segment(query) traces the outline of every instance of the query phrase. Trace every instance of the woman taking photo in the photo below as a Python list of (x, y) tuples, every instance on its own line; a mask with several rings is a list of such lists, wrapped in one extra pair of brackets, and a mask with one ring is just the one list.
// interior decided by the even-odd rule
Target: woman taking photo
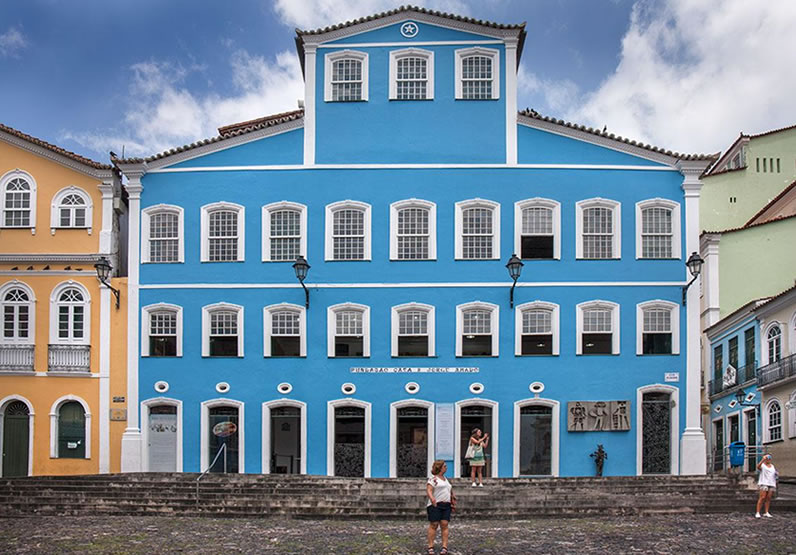
[(427, 510), (429, 524), (427, 535), (428, 555), (434, 555), (434, 544), (437, 528), (441, 528), (442, 548), (439, 555), (447, 555), (448, 551), (449, 523), (455, 503), (455, 495), (453, 495), (451, 485), (445, 476), (446, 464), (443, 460), (436, 460), (432, 466), (432, 476), (428, 479), (426, 489), (428, 499)]
[[(471, 474), (472, 487), (483, 487), (482, 479), (483, 475), (483, 471), (486, 463), (485, 458), (484, 451), (488, 445), (489, 438), (489, 434), (483, 434), (480, 428), (474, 428), (471, 435), (466, 456), (470, 466)], [(478, 478), (478, 482), (476, 485), (476, 472)]]
[(759, 489), (759, 497), (757, 503), (755, 518), (761, 518), (761, 509), (765, 502), (765, 512), (763, 516), (768, 518), (772, 517), (769, 511), (772, 497), (776, 489), (776, 483), (778, 474), (773, 464), (771, 454), (765, 454), (757, 466), (759, 473), (758, 487)]

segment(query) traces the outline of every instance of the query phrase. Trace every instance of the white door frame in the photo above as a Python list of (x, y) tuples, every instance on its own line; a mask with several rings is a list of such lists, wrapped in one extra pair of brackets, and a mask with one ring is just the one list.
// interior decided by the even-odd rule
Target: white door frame
[(514, 441), (513, 466), (513, 477), (520, 477), (520, 430), (521, 410), (523, 407), (536, 405), (550, 407), (552, 419), (551, 426), (551, 477), (558, 477), (560, 473), (559, 457), (560, 437), (560, 402), (556, 400), (536, 397), (517, 401), (514, 404), (514, 426), (513, 437)]
[(283, 398), (262, 403), (262, 440), (261, 469), (261, 474), (270, 474), (271, 440), (271, 408), (289, 407), (298, 408), (300, 412), (300, 455), (301, 459), (300, 468), (300, 474), (307, 474), (307, 416), (306, 403), (296, 400)]
[(331, 400), (327, 402), (327, 476), (334, 476), (334, 462), (335, 408), (349, 406), (363, 408), (365, 412), (364, 416), (365, 420), (364, 443), (365, 454), (364, 461), (364, 477), (368, 478), (371, 477), (371, 432), (372, 428), (371, 413), (371, 403), (351, 398), (345, 398), (343, 399)]
[(462, 453), (460, 452), (461, 422), (461, 409), (464, 407), (481, 405), (490, 407), (492, 412), (492, 428), (491, 432), (492, 450), (492, 462), (491, 477), (498, 478), (499, 430), (499, 403), (493, 400), (478, 398), (471, 398), (455, 402), (455, 413), (454, 432), (455, 438), (454, 461), (454, 477), (461, 477), (460, 472)]
[[(27, 476), (33, 476), (33, 467), (34, 425), (34, 412), (32, 403), (26, 398), (20, 395), (12, 394), (0, 400), (0, 451), (2, 450), (3, 442), (5, 410), (9, 404), (15, 401), (23, 402), (27, 407), (29, 412), (28, 417), (29, 422), (28, 463)], [(0, 478), (2, 475), (2, 464), (0, 461)]]
[(243, 402), (231, 399), (221, 398), (209, 400), (201, 402), (200, 449), (200, 472), (207, 470), (211, 461), (208, 453), (209, 445), (209, 440), (208, 435), (210, 431), (208, 426), (209, 414), (209, 409), (222, 406), (230, 406), (238, 408), (238, 431), (239, 437), (238, 462), (239, 468), (238, 473), (244, 474), (245, 470), (245, 425), (244, 410), (245, 406)]
[(145, 400), (141, 402), (141, 410), (142, 424), (141, 428), (142, 438), (142, 472), (149, 472), (149, 419), (151, 407), (161, 405), (175, 406), (177, 410), (176, 415), (177, 424), (176, 445), (176, 472), (183, 472), (183, 405), (181, 400), (164, 397), (158, 397)]
[(393, 478), (397, 476), (397, 432), (398, 418), (397, 413), (399, 408), (414, 407), (419, 407), (427, 409), (427, 463), (426, 474), (430, 476), (430, 470), (434, 460), (435, 430), (435, 417), (434, 408), (435, 406), (433, 402), (417, 399), (407, 399), (394, 402), (390, 405), (390, 437), (389, 470), (389, 477)]
[(680, 457), (679, 446), (679, 436), (680, 432), (679, 419), (679, 388), (673, 386), (662, 384), (651, 384), (637, 388), (636, 401), (636, 472), (638, 476), (642, 476), (643, 426), (643, 413), (642, 406), (644, 393), (670, 393), (670, 400), (674, 402), (674, 406), (670, 407), (670, 424), (671, 428), (670, 439), (670, 474), (675, 475), (679, 474), (679, 462)]

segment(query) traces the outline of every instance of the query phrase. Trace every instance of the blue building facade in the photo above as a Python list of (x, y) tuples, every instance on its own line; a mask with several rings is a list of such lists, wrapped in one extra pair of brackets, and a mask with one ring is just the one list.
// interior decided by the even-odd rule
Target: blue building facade
[[(463, 458), (469, 433), (477, 426), (490, 433), (487, 475), (501, 477), (528, 475), (577, 476), (595, 472), (590, 454), (601, 443), (609, 454), (606, 475), (705, 473), (705, 439), (700, 426), (698, 297), (694, 286), (685, 294), (687, 254), (697, 250), (699, 178), (710, 157), (676, 154), (516, 108), (517, 69), (525, 26), (491, 24), (410, 7), (319, 31), (298, 32), (297, 42), (307, 88), (301, 110), (220, 128), (218, 137), (145, 159), (120, 160), (131, 205), (128, 384), (128, 427), (123, 440), (123, 470), (222, 471), (214, 457), (225, 445), (228, 472), (425, 477), (434, 458), (447, 459), (456, 476), (470, 472)], [(505, 266), (515, 252), (524, 264), (515, 288)], [(296, 279), (294, 264), (300, 255), (311, 265), (302, 284)]]

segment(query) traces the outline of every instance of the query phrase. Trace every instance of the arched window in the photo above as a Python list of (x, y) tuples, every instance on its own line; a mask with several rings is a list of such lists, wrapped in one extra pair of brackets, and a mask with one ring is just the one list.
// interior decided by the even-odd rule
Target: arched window
[(90, 345), (90, 301), (87, 290), (77, 282), (69, 281), (61, 284), (54, 289), (51, 298), (51, 344), (71, 344)]
[(576, 257), (580, 259), (620, 259), (621, 235), (621, 205), (615, 201), (606, 199), (596, 198), (577, 202), (576, 207), (577, 216), (576, 221)]
[(559, 355), (559, 305), (540, 301), (536, 301), (517, 306), (515, 325), (516, 326), (515, 351), (516, 356), (539, 355)]
[(676, 202), (665, 199), (656, 198), (639, 202), (636, 206), (636, 259), (677, 259), (681, 258), (680, 233), (680, 205)]
[(457, 202), (455, 206), (455, 221), (456, 259), (463, 260), (490, 260), (499, 258), (500, 242), (500, 205), (495, 202), (483, 199), (473, 199)]
[(243, 357), (243, 321), (243, 306), (222, 303), (202, 307), (203, 340), (202, 345), (202, 356), (209, 357)]
[(35, 230), (36, 222), (36, 184), (32, 177), (25, 172), (16, 170), (7, 173), (0, 180), (0, 193), (2, 193), (2, 202), (0, 206), (1, 217), (0, 226), (7, 228), (31, 228)]
[(182, 307), (162, 303), (143, 307), (143, 322), (144, 332), (142, 336), (142, 356), (161, 357), (173, 357), (182, 356)]
[(262, 210), (263, 231), (262, 246), (262, 260), (275, 262), (284, 261), (294, 262), (300, 254), (307, 258), (307, 207), (301, 204), (284, 201), (264, 206)]
[(74, 186), (70, 186), (63, 189), (54, 196), (51, 207), (51, 232), (54, 234), (56, 229), (62, 228), (69, 229), (67, 228), (87, 229), (91, 234), (92, 222), (92, 204), (90, 196), (82, 189)]
[(770, 401), (767, 407), (765, 423), (766, 427), (766, 441), (771, 442), (782, 440), (782, 413), (780, 404), (778, 400), (775, 399)]
[(325, 55), (325, 101), (329, 102), (368, 101), (368, 57), (367, 53), (350, 50), (344, 50)]
[(202, 262), (219, 262), (244, 261), (245, 239), (245, 209), (241, 205), (225, 202), (221, 202), (203, 206), (201, 210), (202, 244)]
[(487, 100), (499, 98), (499, 51), (492, 49), (477, 47), (456, 51), (456, 99), (471, 100)]
[(161, 204), (142, 209), (142, 263), (169, 263), (184, 262), (184, 212), (182, 207), (170, 205)]
[(406, 304), (392, 307), (391, 314), (392, 331), (391, 352), (392, 357), (422, 357), (435, 356), (435, 311), (433, 306), (417, 303), (408, 303)]
[(498, 356), (499, 335), (498, 324), (498, 305), (478, 301), (457, 306), (457, 319), (456, 356), (462, 357), (473, 356)]
[(576, 308), (577, 340), (576, 353), (585, 355), (596, 354), (619, 354), (619, 305), (613, 302), (597, 300), (579, 304)]
[(352, 303), (344, 303), (328, 307), (327, 312), (327, 325), (328, 343), (327, 352), (329, 357), (370, 357), (370, 308), (366, 306)]
[(679, 354), (679, 304), (661, 300), (655, 300), (637, 304), (637, 355), (663, 354)]
[(390, 51), (390, 100), (429, 100), (434, 98), (434, 57), (433, 52), (425, 50), (410, 48), (410, 49)]
[(409, 199), (391, 204), (390, 211), (390, 260), (436, 260), (436, 205), (431, 202), (418, 199)]
[(768, 357), (768, 363), (771, 364), (780, 360), (781, 358), (781, 343), (782, 335), (780, 325), (774, 325), (769, 328), (767, 335)]
[(514, 251), (523, 259), (560, 259), (560, 203), (554, 200), (539, 198), (532, 198), (515, 203), (515, 223), (514, 230), (515, 234)]
[(33, 321), (35, 314), (33, 302), (34, 298), (31, 290), (24, 285), (13, 282), (0, 289), (0, 300), (2, 304), (3, 320), (3, 331), (0, 343), (15, 343), (30, 344), (34, 343), (33, 335), (35, 330)]
[(326, 206), (326, 246), (325, 259), (339, 261), (371, 260), (371, 208), (369, 204), (350, 200), (331, 204)]
[(264, 307), (264, 357), (297, 357), (306, 356), (306, 335), (305, 308), (301, 306), (285, 303)]

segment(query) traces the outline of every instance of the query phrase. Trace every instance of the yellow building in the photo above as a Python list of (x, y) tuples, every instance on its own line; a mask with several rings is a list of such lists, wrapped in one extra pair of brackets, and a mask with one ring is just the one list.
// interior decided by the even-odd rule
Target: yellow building
[(126, 303), (117, 304), (117, 292), (126, 297), (126, 278), (110, 277), (110, 287), (100, 283), (95, 264), (103, 258), (111, 264), (111, 276), (125, 275), (125, 251), (120, 252), (120, 222), (126, 211), (119, 174), (112, 166), (98, 163), (0, 124), (0, 309), (3, 315), (3, 327), (0, 337), (0, 445), (2, 449), (1, 476), (64, 474), (83, 474), (119, 472), (121, 436), (125, 429), (126, 353)]

